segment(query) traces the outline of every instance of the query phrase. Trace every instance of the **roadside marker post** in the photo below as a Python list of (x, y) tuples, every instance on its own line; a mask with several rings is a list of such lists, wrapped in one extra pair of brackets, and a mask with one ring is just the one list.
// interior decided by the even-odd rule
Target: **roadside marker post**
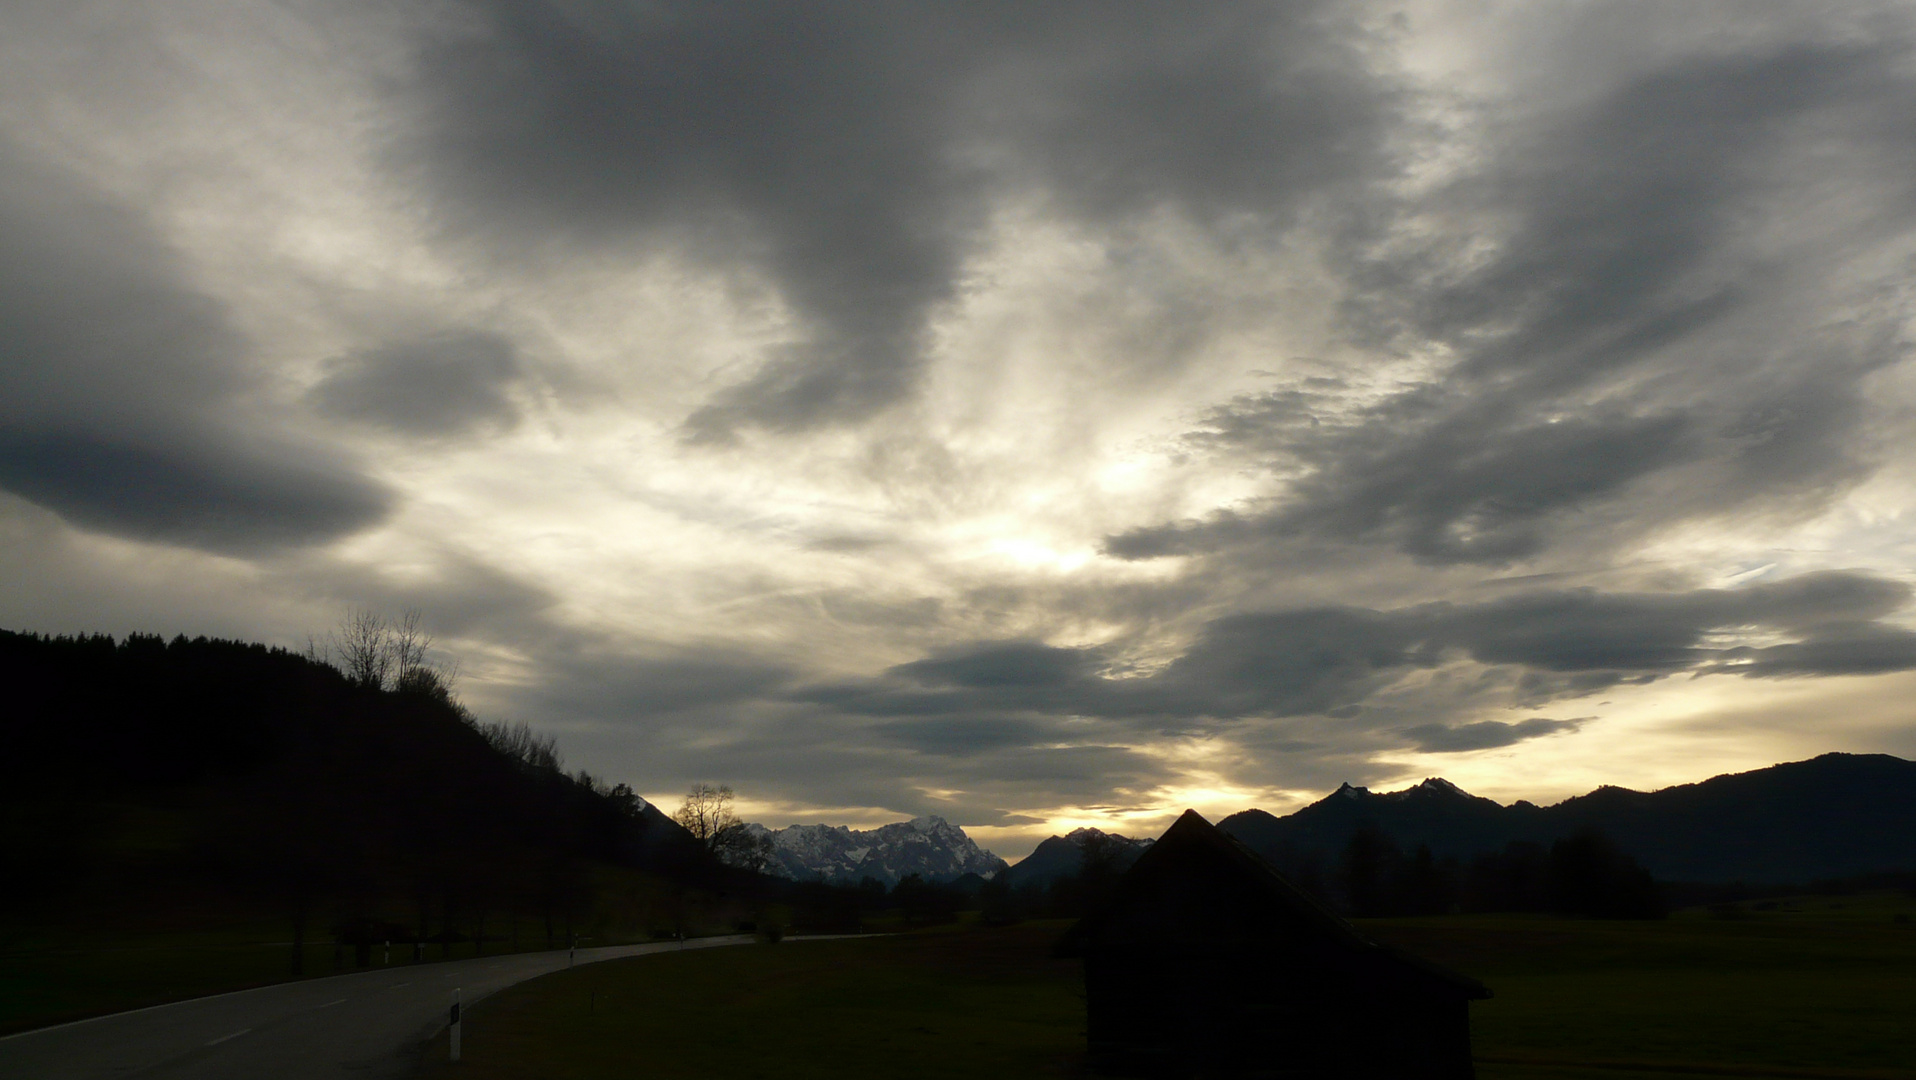
[(461, 992), (460, 988), (455, 988), (450, 1011), (450, 1060), (455, 1063), (461, 1060), (461, 1003), (460, 998)]

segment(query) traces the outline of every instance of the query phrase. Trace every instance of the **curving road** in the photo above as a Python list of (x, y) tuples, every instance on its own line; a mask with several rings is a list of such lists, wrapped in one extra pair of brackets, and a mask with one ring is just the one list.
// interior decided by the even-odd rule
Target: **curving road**
[[(94, 1080), (98, 1078), (153, 1078), (167, 1080), (234, 1080), (398, 1077), (409, 1072), (423, 1043), (444, 1027), (455, 987), (466, 1004), (521, 981), (568, 967), (570, 962), (565, 950), (396, 967), (275, 985), (121, 1013), (0, 1038), (0, 1077), (22, 1080)], [(576, 963), (581, 964), (661, 952), (739, 944), (754, 940), (748, 935), (576, 950)]]

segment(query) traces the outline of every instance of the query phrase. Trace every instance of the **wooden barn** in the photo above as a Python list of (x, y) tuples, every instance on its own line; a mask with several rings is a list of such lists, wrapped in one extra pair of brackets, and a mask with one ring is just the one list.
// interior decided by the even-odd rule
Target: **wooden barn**
[(1088, 1038), (1094, 1063), (1103, 1071), (1146, 1075), (1467, 1080), (1473, 1076), (1467, 1003), (1491, 996), (1479, 982), (1371, 941), (1314, 902), (1254, 853), (1189, 810), (1123, 875), (1108, 901), (1070, 930), (1060, 950), (1082, 957), (1087, 994)]

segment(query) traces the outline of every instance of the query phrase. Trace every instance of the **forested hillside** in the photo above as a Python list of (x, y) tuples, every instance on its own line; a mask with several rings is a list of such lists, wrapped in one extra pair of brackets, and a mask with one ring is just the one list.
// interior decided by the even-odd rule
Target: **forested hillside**
[[(294, 938), (470, 940), (531, 919), (555, 939), (610, 902), (663, 908), (661, 875), (679, 883), (726, 878), (689, 837), (626, 788), (563, 772), (555, 748), (524, 728), (480, 725), (452, 698), (443, 679), (424, 667), (349, 675), (311, 657), (243, 642), (149, 636), (53, 638), (0, 631), (0, 740), (0, 820), (12, 884), (0, 899), (14, 928), (71, 920), (89, 911), (163, 921), (167, 911), (247, 910), (281, 912)], [(681, 911), (632, 910), (629, 919), (671, 922)]]

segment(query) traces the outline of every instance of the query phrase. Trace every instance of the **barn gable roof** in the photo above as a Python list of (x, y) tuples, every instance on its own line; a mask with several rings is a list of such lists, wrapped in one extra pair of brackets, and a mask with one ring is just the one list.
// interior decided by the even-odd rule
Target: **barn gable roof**
[(1178, 860), (1195, 856), (1212, 860), (1252, 888), (1275, 915), (1340, 950), (1378, 962), (1407, 967), (1470, 998), (1489, 998), (1492, 993), (1476, 980), (1369, 939), (1287, 880), (1260, 856), (1192, 810), (1187, 810), (1120, 878), (1107, 902), (1073, 926), (1058, 946), (1062, 955), (1081, 955), (1086, 944), (1096, 938), (1100, 929), (1153, 879), (1170, 870)]

